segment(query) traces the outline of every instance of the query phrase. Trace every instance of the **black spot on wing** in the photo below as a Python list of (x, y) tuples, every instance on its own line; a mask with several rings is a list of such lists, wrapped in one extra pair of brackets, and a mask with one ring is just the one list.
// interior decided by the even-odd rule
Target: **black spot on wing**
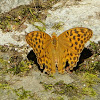
[(70, 34), (71, 37), (73, 34), (71, 29)]
[(84, 33), (84, 29), (80, 29), (82, 33)]
[(75, 42), (76, 46), (78, 43), (79, 42)]
[(76, 28), (75, 31), (74, 29), (75, 33), (79, 34), (78, 33), (77, 29)]
[(75, 40), (75, 36), (73, 36), (74, 41)]
[(77, 37), (80, 37), (80, 34), (78, 34)]

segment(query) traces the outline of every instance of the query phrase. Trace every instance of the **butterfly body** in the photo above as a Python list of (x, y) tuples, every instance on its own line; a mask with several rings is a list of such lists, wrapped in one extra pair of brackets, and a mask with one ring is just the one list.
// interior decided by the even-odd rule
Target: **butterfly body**
[(34, 31), (26, 35), (26, 40), (29, 45), (33, 48), (33, 50), (37, 57), (37, 60), (39, 64), (41, 69), (42, 69), (44, 65), (45, 67), (45, 71), (50, 74), (51, 74), (55, 73), (56, 69), (56, 65), (58, 69), (59, 74), (60, 73), (64, 73), (66, 64), (67, 61), (69, 65), (69, 67), (66, 67), (70, 70), (71, 70), (76, 66), (80, 56), (80, 54), (82, 51), (84, 47), (84, 45), (91, 37), (93, 33), (92, 32), (90, 29), (81, 27), (76, 27), (78, 28), (73, 28), (64, 32), (57, 37), (58, 36), (54, 33), (53, 32), (52, 37), (45, 33), (40, 31)]
[(55, 66), (57, 66), (58, 62), (58, 52), (59, 54), (58, 49), (58, 39), (56, 34), (53, 34), (51, 38), (53, 47), (54, 47), (54, 54), (53, 54), (55, 61)]

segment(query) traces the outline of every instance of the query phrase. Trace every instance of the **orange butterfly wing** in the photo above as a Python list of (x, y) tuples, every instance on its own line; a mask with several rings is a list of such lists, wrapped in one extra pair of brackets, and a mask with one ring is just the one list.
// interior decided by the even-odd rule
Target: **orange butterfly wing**
[(63, 73), (65, 69), (66, 61), (68, 61), (69, 67), (70, 70), (74, 69), (72, 68), (76, 66), (80, 56), (80, 54), (82, 51), (84, 47), (84, 45), (91, 37), (93, 33), (90, 29), (81, 27), (76, 27), (78, 28), (73, 28), (64, 32), (58, 36), (58, 44), (59, 58), (58, 67), (58, 71), (61, 73)]
[(33, 48), (33, 50), (36, 55), (38, 63), (39, 64), (41, 69), (43, 69), (43, 66), (45, 66), (45, 71), (48, 73), (54, 73), (55, 71), (55, 64), (53, 54), (54, 56), (53, 52), (52, 48), (53, 50), (53, 47), (51, 41), (51, 37), (47, 34), (43, 32), (39, 31), (34, 31), (26, 35), (26, 40), (29, 45)]

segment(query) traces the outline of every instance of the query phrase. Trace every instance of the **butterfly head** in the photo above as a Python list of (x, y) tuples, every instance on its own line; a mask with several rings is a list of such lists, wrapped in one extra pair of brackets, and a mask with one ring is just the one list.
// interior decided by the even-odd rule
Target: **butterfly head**
[(56, 33), (52, 33), (52, 38), (51, 38), (53, 46), (56, 48), (58, 43), (57, 42), (57, 34)]
[(50, 35), (53, 37), (57, 37), (57, 34), (55, 32)]

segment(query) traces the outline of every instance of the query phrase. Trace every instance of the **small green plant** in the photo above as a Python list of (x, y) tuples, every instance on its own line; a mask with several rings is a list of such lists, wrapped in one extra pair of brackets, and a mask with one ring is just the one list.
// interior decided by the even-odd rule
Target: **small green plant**
[(97, 48), (97, 44), (93, 43), (95, 42), (90, 42), (90, 44), (95, 51)]
[(90, 46), (93, 52), (97, 55), (99, 55), (100, 53), (100, 49), (99, 51), (100, 47), (100, 40), (98, 43), (92, 42), (90, 42)]
[(2, 52), (6, 52), (10, 49), (8, 47), (4, 45), (5, 46), (0, 45), (0, 51)]
[[(97, 73), (100, 72), (100, 67), (99, 67), (100, 66), (100, 61), (95, 61), (94, 62), (90, 64), (92, 68), (94, 69), (92, 70), (94, 73), (97, 72)], [(94, 72), (94, 71), (96, 71)]]
[(86, 72), (86, 73), (83, 74), (81, 80), (82, 78), (82, 83), (83, 83), (87, 84), (85, 85), (89, 87), (94, 85), (95, 84), (99, 81), (100, 81), (100, 80), (97, 75)]
[(9, 63), (7, 61), (2, 58), (0, 58), (0, 64), (5, 66)]
[(55, 99), (57, 100), (64, 100), (64, 98), (60, 96)]
[(0, 73), (2, 74), (6, 73), (7, 68), (8, 70), (9, 63), (5, 60), (2, 58), (0, 58)]
[(5, 89), (11, 89), (10, 85), (7, 83), (0, 83), (0, 88)]
[(68, 99), (71, 100), (78, 100), (80, 99), (75, 96), (72, 97)]
[(53, 89), (53, 85), (51, 84), (47, 84), (42, 82), (40, 83), (44, 86), (45, 90), (52, 90)]
[(66, 84), (62, 81), (57, 82), (54, 86), (54, 90), (53, 93), (54, 93), (62, 95), (68, 95), (70, 98), (70, 96), (74, 96), (75, 94), (75, 96), (79, 94), (80, 89), (74, 85), (72, 84)]
[(10, 85), (6, 83), (7, 84), (3, 83), (0, 83), (0, 89), (4, 89), (5, 91), (5, 88), (7, 92), (8, 90), (8, 94), (12, 93), (12, 92), (17, 96), (16, 99), (17, 100), (25, 100), (26, 98), (26, 100), (30, 98), (30, 99), (35, 100), (40, 100), (39, 97), (35, 96), (37, 95), (31, 92), (32, 91), (27, 91), (22, 87), (21, 87), (17, 89), (11, 88), (11, 86)]
[(21, 60), (23, 61), (16, 63), (18, 64), (13, 65), (13, 67), (8, 69), (8, 70), (6, 71), (11, 72), (14, 74), (23, 74), (29, 71), (30, 69), (29, 65), (30, 66), (31, 66), (33, 62), (26, 60), (27, 61)]
[(17, 89), (14, 89), (13, 92), (18, 96), (18, 100), (22, 100), (28, 98), (30, 95), (31, 97), (31, 92), (29, 91), (24, 90), (22, 86), (21, 88)]
[(86, 87), (82, 88), (82, 93), (83, 95), (96, 96), (97, 94), (95, 90), (91, 87)]
[(96, 74), (94, 74), (86, 72), (87, 73), (84, 73), (80, 75), (79, 74), (80, 78), (81, 84), (83, 84), (81, 95), (82, 93), (82, 95), (95, 96), (98, 94), (96, 92), (93, 88), (93, 86), (99, 82), (100, 82), (100, 80)]
[(62, 29), (63, 25), (63, 22), (58, 22), (57, 24), (56, 22), (52, 28), (57, 29), (55, 30)]
[(10, 11), (3, 14), (0, 14), (0, 29), (4, 30), (2, 31), (4, 32), (8, 32), (14, 30), (19, 30), (20, 28), (21, 27), (21, 29), (23, 28), (23, 29), (26, 27), (22, 27), (20, 26), (23, 26), (23, 24), (26, 20), (30, 23), (34, 25), (34, 22), (39, 22), (43, 24), (43, 27), (37, 26), (35, 24), (35, 27), (42, 31), (45, 31), (46, 30), (45, 23), (44, 24), (42, 20), (46, 18), (47, 14), (42, 14), (43, 11), (48, 9), (52, 7), (51, 6), (59, 1), (60, 0), (47, 0), (44, 2), (43, 2), (39, 0), (34, 0), (34, 2), (32, 4), (28, 5), (18, 6), (20, 7), (15, 8)]
[[(28, 22), (31, 23), (31, 24), (35, 22), (39, 22), (43, 24), (44, 25), (42, 30), (45, 30), (45, 25), (41, 20), (41, 15), (42, 17), (41, 13), (37, 14), (39, 13), (36, 13), (34, 9), (36, 9), (34, 7), (30, 6), (19, 6), (21, 7), (16, 7), (18, 8), (14, 9), (8, 13), (2, 14), (4, 15), (0, 14), (0, 29), (4, 30), (2, 31), (4, 32), (8, 32), (13, 30), (17, 30), (21, 28), (19, 27), (23, 28), (25, 27), (20, 27), (24, 25), (23, 24), (26, 20), (30, 21)], [(38, 26), (36, 28), (40, 29)]]
[(21, 87), (17, 89), (12, 89), (12, 90), (16, 95), (17, 96), (17, 100), (42, 100), (36, 95), (38, 94), (33, 93), (30, 91), (25, 90), (23, 87)]

